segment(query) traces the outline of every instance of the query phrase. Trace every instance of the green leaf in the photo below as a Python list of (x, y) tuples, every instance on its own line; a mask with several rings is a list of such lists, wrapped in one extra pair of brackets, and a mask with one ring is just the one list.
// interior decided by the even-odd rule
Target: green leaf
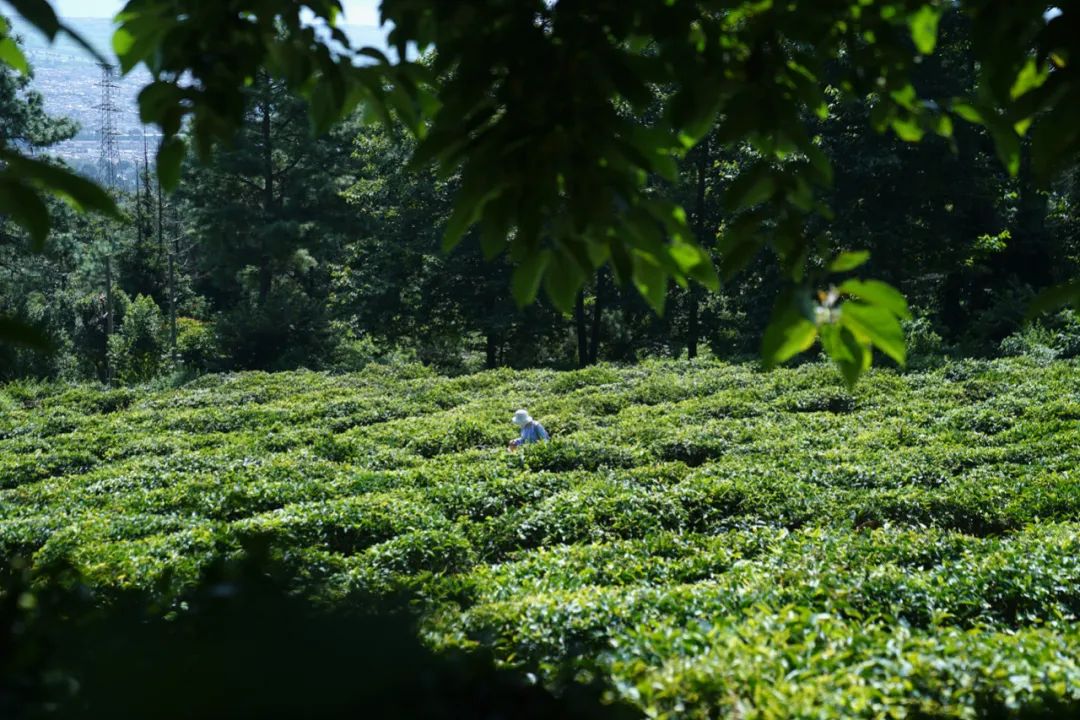
[(851, 388), (863, 373), (868, 370), (873, 357), (868, 344), (859, 341), (848, 328), (837, 325), (822, 325), (821, 330), (821, 347), (839, 370), (844, 382)]
[(903, 294), (888, 284), (883, 282), (874, 280), (864, 281), (857, 279), (848, 279), (837, 288), (839, 292), (855, 297), (869, 304), (879, 306), (901, 319), (911, 319), (908, 304)]
[(720, 252), (720, 272), (722, 277), (728, 280), (745, 267), (760, 250), (762, 246), (762, 239), (760, 235), (761, 225), (768, 219), (768, 215), (761, 211), (755, 211), (741, 216), (726, 226), (718, 236), (718, 248)]
[(1040, 65), (1034, 57), (1029, 57), (1017, 76), (1010, 90), (1010, 97), (1014, 100), (1031, 90), (1041, 86), (1048, 77), (1048, 71), (1045, 65)]
[(65, 168), (40, 160), (16, 156), (11, 153), (0, 153), (0, 158), (5, 159), (22, 180), (31, 182), (39, 188), (59, 196), (79, 212), (96, 211), (119, 219), (120, 213), (112, 197), (101, 187)]
[(24, 54), (12, 37), (4, 37), (0, 38), (0, 63), (4, 63), (13, 68), (21, 74), (26, 76), (29, 72), (29, 65)]
[(714, 292), (719, 291), (721, 286), (720, 279), (715, 265), (710, 255), (703, 252), (702, 261), (690, 269), (688, 276), (699, 282), (707, 289)]
[(849, 388), (853, 387), (862, 373), (869, 369), (872, 358), (872, 354), (868, 345), (859, 342), (855, 336), (846, 328), (838, 325), (827, 324), (820, 328), (820, 337), (823, 349), (838, 368), (846, 384)]
[(1031, 167), (1037, 183), (1044, 187), (1048, 185), (1070, 166), (1080, 146), (1080, 103), (1064, 102), (1039, 115), (1031, 133)]
[(574, 258), (564, 251), (560, 251), (552, 254), (551, 266), (544, 276), (544, 283), (546, 292), (557, 308), (564, 312), (569, 312), (574, 306), (578, 292), (584, 284), (586, 277), (585, 273)]
[(968, 102), (960, 100), (956, 100), (951, 103), (951, 109), (954, 114), (965, 120), (974, 124), (984, 124), (983, 114), (972, 104)]
[(321, 78), (315, 85), (308, 97), (313, 131), (316, 136), (324, 135), (338, 118), (344, 99), (338, 88), (328, 78)]
[(8, 215), (30, 235), (32, 247), (36, 252), (43, 248), (51, 226), (51, 222), (46, 205), (34, 190), (19, 180), (0, 175), (0, 213)]
[(919, 142), (924, 137), (925, 133), (916, 116), (909, 115), (904, 117), (896, 117), (892, 119), (891, 124), (892, 129), (900, 139), (906, 142)]
[(492, 201), (487, 207), (484, 213), (480, 235), (482, 253), (487, 261), (491, 261), (506, 249), (514, 210), (513, 203), (513, 196), (508, 193), (504, 193), (499, 197)]
[(187, 143), (177, 135), (162, 141), (157, 158), (157, 169), (159, 181), (164, 189), (169, 190), (176, 188), (179, 183), (183, 161), (187, 152)]
[(551, 258), (551, 251), (546, 250), (528, 255), (514, 270), (511, 281), (512, 294), (519, 307), (523, 307), (532, 303), (536, 297), (546, 268)]
[(940, 10), (932, 5), (925, 4), (907, 18), (912, 39), (918, 51), (922, 54), (927, 55), (933, 52), (937, 42), (938, 26), (941, 15)]
[(114, 32), (112, 39), (112, 46), (114, 51), (118, 58), (122, 59), (130, 53), (134, 47), (136, 42), (136, 38), (127, 28), (121, 27)]
[(866, 263), (870, 257), (870, 251), (849, 251), (841, 253), (830, 265), (829, 268), (830, 272), (837, 273), (847, 272), (857, 268)]
[(50, 3), (45, 0), (8, 0), (18, 13), (37, 28), (52, 41), (61, 28), (58, 18)]
[(709, 264), (709, 258), (707, 253), (695, 244), (680, 241), (672, 244), (668, 250), (670, 256), (679, 270), (685, 274), (689, 275), (700, 265), (705, 264)]
[(138, 99), (141, 120), (145, 123), (160, 123), (165, 116), (177, 105), (183, 100), (184, 91), (173, 83), (162, 81), (154, 81), (147, 85), (139, 92)]
[(766, 366), (771, 368), (810, 348), (818, 336), (818, 327), (809, 319), (804, 311), (805, 298), (800, 299), (800, 294), (793, 292), (787, 292), (782, 295), (775, 308), (770, 322), (765, 331), (762, 343), (762, 358)]
[(653, 258), (642, 253), (635, 251), (633, 255), (633, 282), (638, 291), (658, 315), (662, 315), (665, 307), (670, 276)]
[(852, 302), (845, 302), (840, 307), (840, 323), (851, 331), (857, 339), (870, 342), (902, 365), (906, 363), (906, 350), (903, 331), (897, 316), (884, 307)]
[(759, 163), (749, 170), (739, 174), (727, 190), (726, 203), (729, 212), (736, 213), (769, 200), (776, 192), (777, 184), (770, 168), (763, 163)]
[(169, 29), (169, 20), (152, 7), (148, 8), (132, 8), (128, 7), (116, 17), (120, 25), (115, 31), (112, 37), (112, 46), (115, 54), (119, 61), (121, 70), (125, 75), (141, 62), (151, 65)]
[(505, 186), (492, 183), (493, 174), (482, 158), (474, 158), (473, 163), (466, 172), (456, 199), (454, 207), (445, 229), (442, 244), (444, 252), (448, 252), (458, 245), (466, 232), (480, 217), (485, 205), (499, 196)]
[(1021, 142), (1013, 123), (996, 113), (990, 112), (983, 115), (984, 124), (990, 132), (999, 158), (1011, 176), (1015, 177), (1019, 171), (1020, 164)]
[(802, 150), (808, 159), (815, 174), (816, 181), (821, 185), (828, 187), (832, 186), (834, 179), (834, 172), (832, 164), (828, 157), (819, 147), (812, 145), (808, 145)]

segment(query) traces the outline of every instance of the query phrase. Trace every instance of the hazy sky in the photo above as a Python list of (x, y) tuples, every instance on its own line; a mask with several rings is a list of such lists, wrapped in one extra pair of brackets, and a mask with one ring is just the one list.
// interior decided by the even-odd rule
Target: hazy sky
[[(68, 17), (112, 17), (125, 5), (124, 0), (53, 0), (53, 5), (60, 15)], [(379, 0), (344, 0), (343, 4), (346, 12), (346, 21), (351, 24), (366, 25), (378, 25), (377, 9)]]

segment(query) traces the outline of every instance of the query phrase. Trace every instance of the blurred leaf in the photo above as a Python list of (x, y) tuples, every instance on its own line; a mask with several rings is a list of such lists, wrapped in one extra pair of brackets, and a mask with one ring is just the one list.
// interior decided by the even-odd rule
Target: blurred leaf
[(1037, 119), (1031, 132), (1031, 167), (1036, 180), (1043, 187), (1047, 186), (1075, 160), (1080, 142), (1080, 103), (1059, 105), (1041, 114)]
[(891, 126), (893, 130), (900, 139), (906, 142), (920, 142), (926, 133), (919, 123), (918, 117), (911, 115), (902, 117), (895, 117), (891, 122)]
[(1015, 100), (1029, 91), (1042, 85), (1045, 81), (1048, 75), (1048, 70), (1039, 64), (1034, 57), (1029, 57), (1019, 73), (1017, 74), (1016, 79), (1010, 91), (1011, 98)]
[(830, 272), (837, 273), (847, 272), (859, 267), (867, 262), (870, 258), (870, 251), (849, 251), (841, 253), (830, 265), (829, 268)]
[(845, 382), (849, 388), (853, 387), (862, 373), (869, 369), (872, 359), (872, 354), (866, 344), (860, 343), (856, 337), (844, 326), (832, 324), (827, 324), (820, 327), (820, 337), (823, 349), (840, 371)]
[(8, 30), (4, 27), (0, 27), (0, 59), (0, 63), (5, 63), (23, 75), (29, 74), (29, 66), (25, 56), (13, 38), (7, 36), (3, 36)]
[(817, 325), (809, 319), (805, 310), (808, 300), (804, 297), (805, 291), (786, 291), (778, 301), (762, 341), (762, 358), (766, 366), (771, 368), (810, 348), (816, 340), (818, 333)]
[(157, 158), (157, 168), (159, 181), (164, 189), (169, 190), (175, 189), (179, 183), (182, 166), (187, 150), (187, 145), (183, 138), (175, 136), (162, 141)]
[(969, 102), (957, 100), (951, 103), (951, 111), (963, 119), (975, 124), (984, 124), (984, 119), (982, 113), (973, 105)]
[(826, 153), (816, 146), (811, 145), (804, 148), (803, 150), (816, 174), (816, 179), (819, 184), (827, 187), (832, 186), (834, 179), (834, 171), (833, 166)]
[(586, 277), (585, 273), (574, 258), (564, 251), (552, 252), (549, 267), (544, 275), (544, 285), (548, 295), (558, 309), (567, 313), (573, 309), (578, 292), (584, 284)]
[(932, 5), (924, 4), (907, 18), (912, 39), (918, 51), (925, 55), (931, 54), (934, 50), (937, 40), (938, 26), (942, 11)]
[(35, 191), (23, 183), (0, 174), (0, 212), (7, 215), (28, 232), (34, 250), (39, 251), (43, 248), (51, 226), (48, 210), (44, 202)]
[(984, 123), (990, 132), (999, 158), (1011, 176), (1016, 177), (1019, 171), (1020, 165), (1021, 142), (1013, 123), (1008, 121), (996, 113), (984, 114)]
[(45, 0), (8, 0), (18, 13), (48, 37), (51, 42), (61, 28), (59, 20), (50, 3)]
[(900, 323), (896, 316), (884, 307), (853, 302), (845, 302), (840, 307), (840, 321), (843, 326), (851, 330), (857, 339), (866, 339), (902, 365), (906, 363), (906, 350), (903, 331)]
[(668, 290), (669, 275), (653, 258), (636, 251), (633, 254), (633, 281), (636, 288), (658, 315), (662, 315), (665, 307)]
[(11, 168), (25, 181), (29, 181), (42, 190), (59, 196), (80, 212), (95, 211), (118, 218), (120, 213), (112, 197), (101, 187), (68, 169), (40, 160), (18, 156), (11, 153), (0, 152), (0, 159), (6, 160)]
[(775, 194), (777, 187), (776, 180), (770, 167), (762, 162), (739, 174), (728, 189), (726, 197), (726, 205), (729, 212), (736, 213), (769, 200)]
[(546, 249), (539, 252), (529, 255), (516, 267), (513, 273), (511, 283), (512, 294), (519, 307), (523, 307), (533, 302), (537, 296), (542, 278), (551, 258), (551, 251)]
[(880, 306), (899, 318), (907, 320), (911, 317), (908, 308), (908, 304), (902, 293), (886, 283), (874, 280), (866, 281), (855, 279), (848, 279), (837, 288), (842, 293), (853, 296), (869, 304)]

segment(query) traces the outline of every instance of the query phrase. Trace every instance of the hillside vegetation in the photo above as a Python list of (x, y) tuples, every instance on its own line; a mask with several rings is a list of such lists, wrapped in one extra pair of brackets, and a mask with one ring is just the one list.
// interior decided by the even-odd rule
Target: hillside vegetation
[[(952, 363), (924, 373), (873, 372), (851, 392), (822, 364), (764, 373), (751, 366), (657, 362), (629, 368), (602, 365), (575, 372), (499, 370), (447, 379), (414, 365), (339, 376), (305, 372), (206, 376), (177, 389), (112, 389), (21, 383), (0, 388), (0, 555), (30, 555), (37, 567), (68, 560), (102, 592), (137, 587), (170, 596), (192, 585), (204, 567), (255, 539), (266, 540), (292, 570), (296, 590), (319, 603), (341, 604), (361, 595), (411, 593), (423, 615), (425, 639), (435, 647), (486, 646), (508, 665), (553, 681), (568, 666), (581, 678), (597, 677), (652, 716), (679, 717), (944, 716), (1075, 712), (1080, 701), (1080, 363), (1015, 360)], [(552, 432), (553, 442), (509, 455), (510, 415), (525, 406)]]

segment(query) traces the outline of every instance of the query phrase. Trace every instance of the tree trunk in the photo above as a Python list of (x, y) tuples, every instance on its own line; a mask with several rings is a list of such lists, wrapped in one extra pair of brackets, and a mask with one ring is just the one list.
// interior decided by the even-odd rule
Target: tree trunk
[(174, 362), (176, 360), (177, 328), (176, 318), (177, 314), (177, 299), (175, 269), (175, 258), (176, 250), (175, 243), (172, 251), (166, 253), (165, 249), (167, 245), (164, 236), (164, 216), (162, 187), (159, 180), (157, 184), (157, 220), (158, 224), (157, 231), (159, 246), (163, 254), (167, 256), (169, 319), (169, 328), (170, 354)]
[(688, 300), (689, 304), (688, 313), (688, 336), (687, 343), (688, 359), (695, 359), (698, 355), (699, 329), (699, 307), (698, 288), (692, 284), (688, 290)]
[(604, 273), (602, 269), (597, 275), (596, 282), (594, 306), (591, 333), (591, 344), (589, 352), (589, 363), (594, 365), (598, 361), (603, 305), (603, 285)]
[(1054, 261), (1047, 241), (1046, 220), (1048, 208), (1048, 196), (1037, 187), (1031, 166), (1031, 149), (1029, 141), (1022, 149), (1020, 168), (1018, 176), (1019, 202), (1016, 222), (1017, 230), (1016, 237), (1009, 241), (1001, 259), (1010, 272), (1016, 273), (1021, 279), (1037, 288), (1050, 284), (1054, 281)]
[(494, 332), (488, 332), (486, 335), (486, 368), (493, 369), (497, 367), (497, 339)]
[[(152, 232), (152, 217), (145, 217), (150, 212), (152, 199), (149, 169), (148, 145), (144, 129), (143, 134), (143, 148), (144, 152), (143, 173), (136, 181), (137, 189), (141, 183), (143, 199), (146, 205), (146, 211), (140, 206), (139, 218), (141, 222), (145, 222), (146, 226), (141, 229), (141, 236), (149, 237)], [(166, 250), (159, 230), (158, 238), (160, 255), (164, 256)], [(160, 183), (158, 183), (158, 202), (159, 208), (162, 202)]]
[[(697, 181), (694, 215), (695, 231), (698, 241), (707, 247), (705, 238), (706, 232), (705, 207), (706, 183), (710, 151), (709, 140), (707, 136), (700, 145), (696, 163)], [(687, 339), (688, 359), (694, 359), (698, 356), (699, 330), (699, 293), (697, 285), (692, 283), (688, 291), (688, 318)]]
[[(271, 90), (269, 80), (264, 76), (265, 93), (260, 105), (261, 119), (263, 178), (263, 200), (264, 222), (269, 223), (274, 208), (274, 176), (272, 148), (272, 112), (270, 94)], [(264, 306), (272, 287), (272, 278), (271, 254), (264, 235), (259, 271), (259, 306)]]
[(105, 377), (106, 383), (111, 385), (113, 378), (113, 369), (109, 359), (109, 340), (114, 332), (113, 291), (111, 256), (108, 252), (108, 235), (106, 231), (105, 281), (106, 320), (105, 343)]
[(144, 240), (145, 223), (143, 199), (141, 189), (141, 174), (139, 170), (139, 164), (136, 160), (136, 209), (137, 241), (140, 248), (142, 247)]
[(583, 368), (589, 364), (589, 352), (586, 317), (584, 303), (584, 290), (580, 290), (578, 294), (575, 309), (576, 326), (578, 346), (578, 365)]

